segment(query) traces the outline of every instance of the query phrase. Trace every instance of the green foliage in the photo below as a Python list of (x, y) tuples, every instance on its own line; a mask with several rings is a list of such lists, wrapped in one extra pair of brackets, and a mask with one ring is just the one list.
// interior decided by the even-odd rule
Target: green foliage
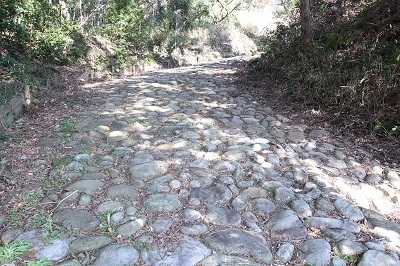
[(1, 247), (0, 248), (0, 262), (4, 263), (8, 263), (12, 262), (23, 254), (23, 253), (29, 249), (30, 243), (28, 240), (20, 240), (12, 244), (6, 244), (5, 246)]
[[(367, 124), (378, 133), (393, 136), (399, 136), (400, 112), (400, 95), (399, 91), (400, 83), (400, 54), (398, 44), (394, 36), (400, 34), (400, 24), (396, 14), (400, 12), (397, 0), (375, 0), (374, 4), (363, 7), (359, 4), (353, 8), (359, 12), (357, 16), (339, 20), (332, 10), (344, 13), (348, 10), (342, 6), (333, 6), (329, 4), (321, 9), (314, 16), (315, 20), (315, 38), (311, 46), (304, 45), (301, 40), (297, 20), (288, 26), (280, 25), (276, 30), (265, 37), (265, 54), (254, 64), (257, 71), (264, 73), (276, 80), (283, 81), (288, 84), (284, 94), (293, 100), (298, 101), (321, 108), (336, 108), (338, 113), (351, 113), (361, 115)], [(316, 5), (320, 5), (321, 1), (316, 1)]]
[(47, 259), (43, 258), (38, 261), (29, 261), (27, 262), (27, 266), (49, 266), (53, 265), (52, 262)]

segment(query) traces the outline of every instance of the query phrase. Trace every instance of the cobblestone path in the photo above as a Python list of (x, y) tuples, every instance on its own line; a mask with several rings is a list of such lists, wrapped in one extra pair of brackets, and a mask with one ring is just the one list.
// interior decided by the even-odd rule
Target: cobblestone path
[(64, 181), (66, 185), (42, 199), (41, 204), (48, 205), (53, 227), (64, 230), (63, 236), (50, 240), (43, 235), (44, 226), (34, 231), (7, 226), (7, 214), (0, 217), (2, 243), (28, 239), (35, 250), (33, 256), (37, 258), (46, 258), (59, 265), (254, 265), (399, 265), (400, 230), (399, 221), (400, 178), (397, 170), (370, 160), (367, 153), (356, 149), (347, 152), (350, 144), (335, 140), (329, 131), (308, 129), (307, 125), (297, 124), (266, 106), (261, 106), (248, 95), (239, 95), (224, 78), (224, 74), (231, 73), (235, 58), (208, 64), (164, 70), (126, 79), (114, 80), (90, 85), (93, 95), (89, 100), (95, 104), (75, 116), (74, 129), (67, 137), (49, 137), (37, 141), (45, 153), (62, 152), (63, 156), (54, 158), (49, 176)]

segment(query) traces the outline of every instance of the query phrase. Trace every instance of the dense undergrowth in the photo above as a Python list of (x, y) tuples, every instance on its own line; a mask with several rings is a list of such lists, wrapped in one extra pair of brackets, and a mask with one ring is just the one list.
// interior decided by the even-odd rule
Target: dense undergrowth
[[(400, 137), (400, 2), (396, 0), (350, 1), (315, 1), (313, 7), (313, 22), (314, 38), (311, 44), (305, 44), (300, 37), (300, 27), (296, 14), (292, 15), (291, 24), (278, 26), (277, 30), (266, 36), (264, 40), (265, 52), (262, 57), (253, 63), (253, 69), (257, 75), (266, 75), (271, 79), (285, 84), (284, 94), (292, 100), (301, 102), (311, 107), (342, 116), (352, 117), (350, 122), (356, 124), (362, 132), (374, 132), (378, 135)], [(350, 119), (343, 119), (348, 124)]]

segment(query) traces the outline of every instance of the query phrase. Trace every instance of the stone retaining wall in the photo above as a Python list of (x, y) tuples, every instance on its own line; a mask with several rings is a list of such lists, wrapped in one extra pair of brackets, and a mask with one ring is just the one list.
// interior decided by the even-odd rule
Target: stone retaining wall
[(19, 95), (20, 96), (16, 96), (13, 98), (8, 102), (7, 103), (0, 106), (0, 125), (8, 125), (15, 121), (22, 111), (24, 106), (24, 97)]

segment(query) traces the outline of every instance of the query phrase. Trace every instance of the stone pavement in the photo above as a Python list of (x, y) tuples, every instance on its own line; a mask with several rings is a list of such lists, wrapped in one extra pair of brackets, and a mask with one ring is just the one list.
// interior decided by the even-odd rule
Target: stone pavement
[(399, 265), (400, 237), (399, 212), (400, 180), (398, 171), (370, 159), (366, 150), (348, 149), (350, 144), (335, 140), (328, 131), (310, 129), (305, 125), (297, 124), (266, 106), (261, 106), (247, 94), (239, 95), (223, 77), (232, 72), (235, 58), (203, 65), (158, 71), (142, 76), (92, 84), (93, 96), (88, 100), (99, 105), (78, 115), (76, 130), (67, 141), (60, 138), (46, 138), (37, 143), (50, 153), (55, 147), (66, 155), (54, 161), (50, 176), (69, 182), (62, 192), (49, 195), (41, 201), (51, 203), (52, 218), (55, 224), (67, 230), (65, 236), (49, 241), (37, 230), (25, 232), (21, 229), (3, 226), (1, 237), (2, 243), (28, 238), (35, 249), (35, 258), (46, 258), (59, 265), (285, 265)]

